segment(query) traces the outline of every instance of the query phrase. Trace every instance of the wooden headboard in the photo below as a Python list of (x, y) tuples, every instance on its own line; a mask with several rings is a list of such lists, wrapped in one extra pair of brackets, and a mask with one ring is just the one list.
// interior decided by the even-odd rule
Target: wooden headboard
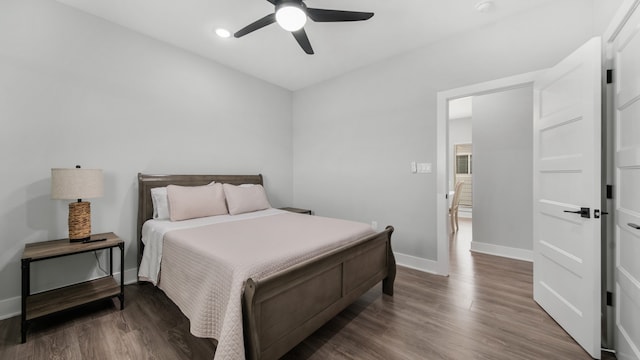
[(144, 248), (141, 238), (142, 224), (153, 217), (153, 207), (150, 189), (157, 187), (163, 187), (171, 184), (175, 185), (190, 186), (206, 185), (214, 181), (218, 183), (226, 183), (235, 185), (246, 184), (258, 184), (263, 185), (263, 178), (261, 174), (255, 175), (151, 175), (138, 173), (138, 209), (137, 232), (138, 251), (137, 264), (139, 265), (141, 260)]

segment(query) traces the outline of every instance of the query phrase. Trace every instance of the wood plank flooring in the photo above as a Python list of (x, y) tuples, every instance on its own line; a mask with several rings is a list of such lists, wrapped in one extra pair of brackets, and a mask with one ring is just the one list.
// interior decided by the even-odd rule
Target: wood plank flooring
[[(469, 222), (461, 218), (461, 230), (451, 241), (451, 275), (447, 278), (398, 267), (394, 298), (381, 294), (381, 286), (377, 286), (286, 355), (285, 359), (584, 359), (591, 359), (532, 299), (532, 267), (530, 263), (486, 255), (470, 253), (468, 240)], [(29, 330), (27, 344), (20, 344), (20, 318), (14, 317), (0, 322), (0, 359), (212, 359), (215, 352), (215, 341), (190, 336), (188, 321), (174, 304), (159, 290), (149, 284), (139, 285), (125, 286), (126, 308), (120, 312), (117, 300), (102, 302), (74, 311), (35, 321)], [(615, 359), (612, 355), (603, 352), (603, 359)]]

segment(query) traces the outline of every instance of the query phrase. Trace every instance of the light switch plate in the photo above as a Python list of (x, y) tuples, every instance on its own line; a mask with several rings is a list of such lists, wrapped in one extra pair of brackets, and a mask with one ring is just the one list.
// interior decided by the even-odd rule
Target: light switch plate
[(418, 163), (417, 166), (417, 172), (420, 173), (431, 173), (432, 171), (432, 164), (430, 163)]

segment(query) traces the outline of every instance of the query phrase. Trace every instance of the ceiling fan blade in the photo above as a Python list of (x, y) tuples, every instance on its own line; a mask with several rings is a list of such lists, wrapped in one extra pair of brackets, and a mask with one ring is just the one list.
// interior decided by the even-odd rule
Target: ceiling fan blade
[(369, 19), (375, 14), (371, 12), (360, 12), (350, 11), (307, 8), (307, 14), (313, 21), (318, 22), (331, 22), (354, 21), (360, 21)]
[(314, 52), (304, 28), (300, 29), (300, 30), (292, 32), (292, 33), (294, 37), (305, 52), (306, 53), (310, 55), (314, 54)]
[(252, 32), (271, 24), (276, 22), (275, 13), (272, 13), (252, 23), (238, 31), (234, 35), (235, 38), (239, 38)]

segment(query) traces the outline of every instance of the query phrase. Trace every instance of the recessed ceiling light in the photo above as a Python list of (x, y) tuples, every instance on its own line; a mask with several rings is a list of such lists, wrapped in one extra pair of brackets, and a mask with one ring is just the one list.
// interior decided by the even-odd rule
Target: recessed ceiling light
[(495, 7), (495, 4), (493, 0), (483, 0), (476, 3), (475, 7), (478, 12), (485, 13), (492, 11)]
[(218, 36), (222, 38), (226, 38), (230, 37), (231, 33), (227, 30), (222, 28), (217, 28), (215, 31), (215, 32)]

